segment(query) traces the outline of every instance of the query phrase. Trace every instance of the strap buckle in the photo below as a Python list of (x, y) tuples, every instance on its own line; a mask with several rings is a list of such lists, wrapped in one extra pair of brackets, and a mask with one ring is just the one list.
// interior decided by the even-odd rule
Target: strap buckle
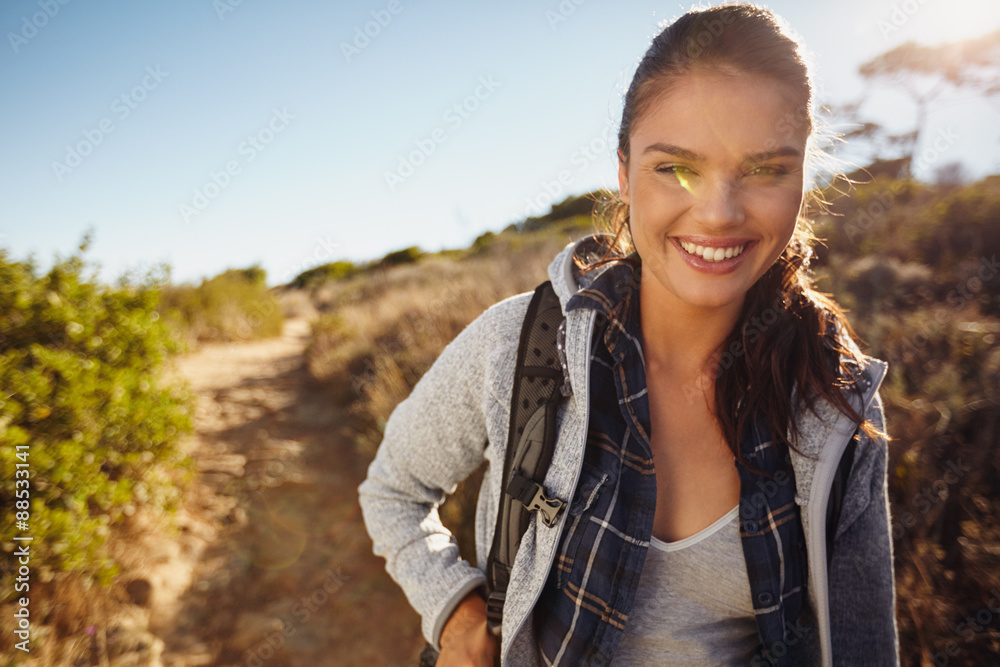
[(499, 637), (501, 632), (502, 619), (505, 600), (505, 590), (496, 590), (490, 592), (487, 598), (487, 614), (488, 628), (492, 635)]
[(551, 527), (555, 525), (559, 515), (566, 503), (560, 499), (551, 499), (545, 496), (544, 491), (541, 485), (536, 484), (536, 491), (530, 502), (526, 506), (529, 511), (540, 511), (544, 525)]

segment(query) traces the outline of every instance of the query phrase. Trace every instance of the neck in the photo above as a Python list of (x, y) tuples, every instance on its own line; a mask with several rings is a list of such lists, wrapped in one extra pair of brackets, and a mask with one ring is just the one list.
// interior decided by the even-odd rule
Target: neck
[(679, 378), (714, 377), (714, 368), (721, 352), (720, 347), (737, 322), (743, 304), (742, 300), (725, 306), (706, 308), (691, 305), (680, 300), (660, 286), (651, 275), (644, 275), (640, 284), (641, 327), (643, 338), (643, 348), (648, 371), (652, 369), (668, 372)]

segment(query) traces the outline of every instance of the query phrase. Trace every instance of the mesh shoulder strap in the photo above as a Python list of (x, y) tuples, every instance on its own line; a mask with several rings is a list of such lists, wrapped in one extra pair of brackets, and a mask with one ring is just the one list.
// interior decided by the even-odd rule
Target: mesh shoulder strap
[(554, 451), (556, 436), (556, 413), (562, 398), (563, 372), (557, 349), (556, 335), (563, 318), (562, 308), (551, 284), (548, 280), (536, 289), (525, 316), (521, 331), (511, 399), (509, 428), (502, 481), (503, 492), (500, 499), (493, 541), (486, 568), (489, 590), (487, 612), (490, 629), (497, 636), (500, 632), (503, 609), (510, 572), (522, 537), (528, 528), (531, 512), (540, 512), (545, 525), (554, 526), (565, 504), (563, 500), (548, 498), (542, 485)]

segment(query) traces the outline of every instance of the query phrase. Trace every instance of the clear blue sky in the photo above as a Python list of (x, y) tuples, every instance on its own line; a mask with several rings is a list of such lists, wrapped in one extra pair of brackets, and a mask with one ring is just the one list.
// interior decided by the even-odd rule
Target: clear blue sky
[[(543, 207), (565, 196), (615, 184), (610, 138), (620, 113), (622, 92), (659, 22), (676, 17), (691, 5), (674, 1), (557, 0), (492, 2), (185, 0), (163, 1), (5, 0), (0, 6), (0, 92), (0, 243), (18, 260), (33, 252), (42, 269), (74, 250), (89, 226), (96, 234), (87, 258), (101, 265), (100, 279), (111, 283), (121, 271), (168, 261), (175, 281), (196, 281), (229, 268), (261, 263), (274, 286), (323, 259), (370, 259), (404, 246), (463, 247), (484, 230), (497, 230)], [(857, 64), (907, 40), (931, 43), (975, 36), (1000, 27), (1000, 2), (989, 0), (846, 0), (837, 3), (778, 0), (767, 5), (787, 18), (815, 54), (824, 102), (848, 102), (863, 91)], [(930, 133), (950, 127), (960, 137), (945, 157), (963, 162), (974, 177), (999, 172), (1000, 104), (960, 99), (932, 116)], [(913, 112), (898, 94), (876, 94), (871, 114), (903, 128)]]

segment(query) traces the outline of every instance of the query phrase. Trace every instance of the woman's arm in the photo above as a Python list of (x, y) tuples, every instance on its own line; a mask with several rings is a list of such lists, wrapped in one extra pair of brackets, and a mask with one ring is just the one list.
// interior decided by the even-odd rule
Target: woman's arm
[[(834, 542), (829, 578), (833, 665), (870, 666), (898, 665), (898, 637), (895, 612), (895, 595), (892, 542), (887, 480), (887, 441), (881, 438), (873, 440), (862, 434), (849, 477), (844, 503)], [(865, 416), (878, 429), (884, 432), (884, 416), (880, 397), (876, 396)]]
[(384, 438), (359, 492), (364, 521), (374, 544), (374, 553), (385, 558), (387, 571), (405, 593), (411, 605), (421, 615), (423, 635), (438, 649), (440, 634), (451, 613), (468, 594), (485, 583), (484, 573), (460, 557), (456, 541), (440, 520), (437, 507), (451, 491), (482, 462), (489, 432), (500, 433), (497, 423), (490, 429), (489, 421), (502, 421), (507, 409), (497, 396), (503, 392), (492, 381), (507, 371), (512, 374), (520, 323), (530, 298), (529, 294), (510, 298), (490, 308), (466, 328), (447, 347), (414, 388), (410, 396), (398, 405), (386, 424)]

